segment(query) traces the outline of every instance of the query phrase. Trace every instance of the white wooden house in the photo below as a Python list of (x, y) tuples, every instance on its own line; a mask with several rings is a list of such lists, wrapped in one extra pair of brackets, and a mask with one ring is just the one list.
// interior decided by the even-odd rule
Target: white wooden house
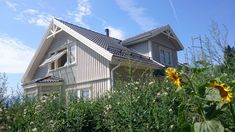
[(128, 64), (131, 64), (140, 73), (148, 69), (160, 69), (166, 66), (177, 66), (177, 51), (184, 49), (181, 43), (178, 39), (169, 25), (161, 27), (127, 39), (125, 40), (120, 40), (109, 36), (109, 32), (107, 29), (105, 35), (72, 24), (58, 19), (53, 19), (48, 28), (48, 29), (43, 38), (40, 45), (30, 63), (22, 79), (22, 84), (25, 94), (35, 96), (39, 96), (53, 92), (64, 92), (68, 95), (72, 95), (85, 98), (95, 98), (102, 95), (106, 92), (112, 90), (114, 81), (117, 74), (127, 75)]

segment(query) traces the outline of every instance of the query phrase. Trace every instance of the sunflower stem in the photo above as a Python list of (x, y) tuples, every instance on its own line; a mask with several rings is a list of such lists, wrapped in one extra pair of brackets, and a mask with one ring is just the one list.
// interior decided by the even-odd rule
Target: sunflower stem
[(186, 74), (182, 74), (185, 78), (186, 76), (186, 78), (189, 82), (192, 88), (193, 92), (197, 95), (197, 92), (194, 86), (193, 85), (193, 84), (191, 80)]
[(200, 112), (202, 116), (204, 121), (206, 122), (206, 119), (204, 114), (201, 108), (200, 107)]
[(232, 115), (234, 124), (235, 124), (235, 116), (233, 106), (231, 102), (230, 101), (229, 106), (230, 110)]

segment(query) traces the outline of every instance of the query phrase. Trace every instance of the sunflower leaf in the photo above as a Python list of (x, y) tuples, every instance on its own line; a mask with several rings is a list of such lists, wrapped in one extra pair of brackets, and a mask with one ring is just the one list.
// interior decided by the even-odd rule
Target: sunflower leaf
[(210, 101), (214, 101), (218, 102), (222, 100), (221, 99), (219, 91), (216, 89), (206, 89), (206, 100)]
[(221, 123), (220, 121), (212, 120), (209, 121), (199, 122), (194, 123), (194, 131), (197, 132), (224, 132), (224, 128)]

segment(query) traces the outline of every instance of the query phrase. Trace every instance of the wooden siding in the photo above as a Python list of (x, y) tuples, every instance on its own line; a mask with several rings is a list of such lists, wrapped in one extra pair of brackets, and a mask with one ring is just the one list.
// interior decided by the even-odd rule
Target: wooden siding
[(24, 89), (24, 91), (25, 95), (32, 96), (36, 96), (38, 93), (38, 89), (35, 87), (31, 87), (33, 88)]
[(129, 46), (127, 47), (135, 50), (139, 53), (145, 56), (149, 56), (149, 50), (148, 45), (148, 41), (143, 42), (139, 43), (138, 43), (134, 45)]
[(44, 77), (49, 74), (52, 75), (59, 77), (64, 79), (65, 85), (64, 84), (65, 89), (77, 88), (78, 89), (85, 88), (88, 86), (92, 88), (93, 97), (95, 97), (99, 96), (105, 92), (110, 90), (110, 78), (109, 61), (105, 58), (79, 41), (64, 32), (61, 32), (56, 36), (47, 52), (48, 53), (44, 56), (44, 60), (48, 58), (50, 53), (54, 51), (67, 45), (67, 44), (75, 41), (77, 46), (76, 45), (77, 55), (77, 59), (76, 63), (71, 65), (60, 68), (54, 71), (52, 71), (48, 72), (48, 65), (38, 68), (36, 74), (34, 75), (34, 79), (41, 78), (39, 77)]
[[(67, 32), (62, 31), (61, 33), (57, 34), (49, 48), (43, 58), (44, 58), (41, 63), (48, 58), (49, 58), (51, 52), (54, 52), (56, 50), (64, 47), (69, 43), (76, 41), (76, 39), (66, 33)], [(48, 73), (48, 65), (44, 65), (46, 66), (38, 67), (38, 68), (33, 78), (34, 79), (45, 77)]]
[(80, 83), (69, 85), (67, 85), (65, 91), (67, 96), (68, 91), (70, 91), (71, 89), (71, 91), (80, 89), (89, 88), (91, 89), (91, 98), (93, 98), (94, 99), (103, 95), (109, 91), (111, 90), (109, 89), (108, 88), (110, 84), (110, 78), (108, 78), (104, 79), (94, 80), (92, 81)]
[(178, 61), (177, 54), (177, 48), (174, 44), (166, 35), (160, 34), (150, 39), (151, 42), (152, 56), (149, 56), (149, 48), (148, 41), (146, 41), (132, 45), (128, 46), (128, 48), (131, 48), (137, 51), (141, 54), (145, 56), (151, 57), (158, 62), (160, 62), (160, 53), (159, 48), (161, 47), (171, 51), (172, 57), (172, 61), (173, 65), (171, 66), (177, 66)]

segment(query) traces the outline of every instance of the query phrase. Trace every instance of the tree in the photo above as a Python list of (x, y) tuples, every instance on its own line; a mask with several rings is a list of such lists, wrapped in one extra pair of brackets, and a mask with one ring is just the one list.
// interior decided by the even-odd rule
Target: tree
[(7, 90), (8, 79), (5, 73), (0, 73), (0, 101), (1, 103), (4, 99), (4, 96)]
[(226, 67), (234, 71), (235, 69), (235, 47), (231, 47), (228, 45), (229, 46), (225, 47), (224, 54), (224, 63)]

